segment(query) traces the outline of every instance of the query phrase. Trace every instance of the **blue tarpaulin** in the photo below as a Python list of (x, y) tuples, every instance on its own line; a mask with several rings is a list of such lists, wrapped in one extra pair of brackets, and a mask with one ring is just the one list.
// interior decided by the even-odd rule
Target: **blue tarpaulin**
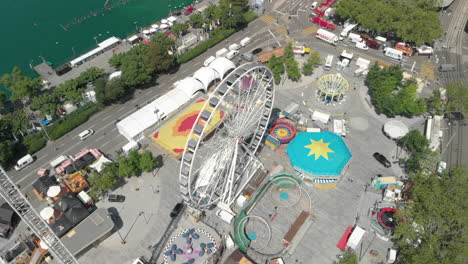
[(41, 120), (41, 124), (44, 126), (48, 125), (48, 124), (52, 123), (52, 120), (44, 119), (45, 120)]
[(352, 156), (342, 137), (328, 131), (323, 132), (302, 132), (296, 135), (296, 136), (287, 147), (286, 150), (290, 158), (292, 166), (298, 171), (309, 175), (326, 176), (335, 176), (340, 175), (343, 169), (351, 158)]

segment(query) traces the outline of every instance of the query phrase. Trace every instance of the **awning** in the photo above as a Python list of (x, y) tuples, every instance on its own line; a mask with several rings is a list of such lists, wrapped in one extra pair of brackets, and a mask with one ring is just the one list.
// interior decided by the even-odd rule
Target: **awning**
[(347, 243), (351, 234), (353, 228), (352, 226), (348, 226), (340, 239), (337, 245), (336, 246), (341, 250), (345, 250)]

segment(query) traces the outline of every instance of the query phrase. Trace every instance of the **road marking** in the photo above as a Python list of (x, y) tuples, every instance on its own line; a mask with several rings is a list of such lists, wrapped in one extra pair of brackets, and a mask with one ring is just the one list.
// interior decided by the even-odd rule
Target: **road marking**
[(286, 14), (277, 10), (274, 10), (274, 12), (276, 12), (282, 15), (286, 15)]
[(117, 129), (117, 125), (116, 127), (115, 127), (110, 131), (113, 131)]
[(125, 109), (126, 108), (122, 106), (122, 107), (117, 110), (117, 112), (121, 112), (120, 111)]
[(170, 82), (171, 81), (177, 77), (175, 76), (174, 76), (170, 78)]
[(146, 93), (144, 94), (146, 95), (150, 95), (148, 94), (152, 93), (152, 90), (150, 90)]
[[(19, 184), (20, 183), (30, 176), (32, 174), (38, 172), (34, 170), (28, 174), (24, 177), (20, 179), (16, 182), (15, 183), (15, 184)], [(44, 164), (40, 166), (40, 168), (44, 168), (48, 166), (48, 163), (44, 163)], [(34, 181), (31, 182), (31, 183), (26, 186), (22, 186), (21, 190), (22, 189), (26, 188), (31, 185), (32, 185)]]
[(105, 136), (104, 135), (100, 137), (95, 141), (101, 141), (101, 138), (102, 140)]
[(273, 37), (277, 42), (280, 47), (281, 47), (281, 45), (277, 38), (276, 37), (271, 31), (269, 28), (268, 31)]
[(43, 154), (45, 155), (41, 155), (41, 157), (40, 157), (35, 161), (38, 161), (48, 156), (48, 154)]
[(106, 145), (111, 142), (110, 140), (106, 142), (102, 145), (101, 144), (101, 148), (105, 146)]
[(103, 121), (108, 119), (113, 116), (111, 115), (108, 116), (102, 119)]

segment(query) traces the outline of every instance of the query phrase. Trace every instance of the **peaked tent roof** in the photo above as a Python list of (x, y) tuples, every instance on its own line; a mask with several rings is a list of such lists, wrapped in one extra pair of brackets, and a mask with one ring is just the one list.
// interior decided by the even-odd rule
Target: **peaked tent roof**
[(190, 98), (198, 91), (201, 90), (206, 90), (202, 81), (193, 77), (187, 77), (183, 79), (174, 83), (175, 89), (182, 91)]
[(217, 78), (218, 78), (222, 79), (227, 72), (235, 68), (235, 64), (231, 61), (224, 57), (219, 57), (221, 58), (217, 58), (209, 64), (209, 68), (211, 68), (217, 72)]
[(286, 148), (288, 154), (292, 165), (295, 169), (306, 174), (312, 175), (331, 176), (340, 175), (342, 171), (352, 156), (342, 137), (328, 131), (322, 132), (302, 132), (297, 135)]
[(207, 90), (209, 85), (213, 80), (217, 79), (217, 73), (214, 69), (207, 67), (202, 67), (194, 73), (193, 78), (195, 78), (199, 80), (203, 85), (205, 89), (204, 88), (205, 92)]

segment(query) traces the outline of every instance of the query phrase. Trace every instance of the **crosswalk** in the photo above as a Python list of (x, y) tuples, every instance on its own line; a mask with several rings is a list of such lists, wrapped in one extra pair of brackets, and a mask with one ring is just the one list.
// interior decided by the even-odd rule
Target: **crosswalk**
[(260, 20), (266, 23), (271, 25), (272, 24), (276, 23), (276, 18), (272, 17), (274, 16), (269, 15), (265, 15), (261, 17), (260, 16)]
[(276, 26), (274, 29), (275, 32), (279, 35), (287, 35), (287, 30), (285, 26), (283, 25), (278, 25), (280, 26)]
[(435, 65), (432, 63), (424, 61), (424, 62), (421, 63), (421, 67), (420, 72), (421, 77), (428, 79), (426, 80), (431, 80), (431, 81), (435, 79)]
[(314, 26), (312, 26), (307, 28), (306, 28), (302, 30), (302, 34), (306, 36), (314, 33), (318, 30), (318, 27)]

